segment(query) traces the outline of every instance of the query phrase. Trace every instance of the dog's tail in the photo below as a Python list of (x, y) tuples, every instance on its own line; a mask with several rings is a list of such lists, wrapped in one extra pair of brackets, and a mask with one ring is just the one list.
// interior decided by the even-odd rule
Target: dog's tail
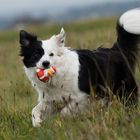
[(124, 13), (119, 19), (117, 25), (117, 32), (118, 36), (116, 46), (122, 51), (130, 65), (135, 65), (139, 50), (140, 40), (140, 8), (136, 8), (136, 9), (131, 10)]

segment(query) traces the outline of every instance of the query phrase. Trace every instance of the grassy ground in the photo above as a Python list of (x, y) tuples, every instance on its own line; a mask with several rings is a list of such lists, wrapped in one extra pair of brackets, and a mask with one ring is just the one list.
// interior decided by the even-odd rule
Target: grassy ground
[[(76, 118), (61, 118), (58, 114), (52, 118), (48, 118), (41, 128), (33, 128), (31, 122), (31, 109), (36, 105), (36, 101), (37, 97), (29, 82), (24, 74), (21, 58), (19, 56), (18, 30), (13, 30), (0, 32), (0, 140), (66, 140), (127, 140), (140, 140), (140, 134), (139, 132), (140, 128), (140, 107), (135, 110), (126, 110), (114, 99), (112, 106), (104, 108), (94, 101), (96, 105), (91, 108), (88, 114), (85, 114)], [(115, 19), (101, 19), (103, 20), (89, 21), (82, 21), (74, 23), (68, 24), (63, 25), (67, 33), (67, 45), (76, 48), (89, 48), (91, 49), (96, 48), (102, 45), (107, 47), (111, 46), (116, 39), (115, 32)], [(37, 34), (44, 39), (49, 37), (53, 34), (59, 32), (61, 25), (45, 25), (43, 26), (31, 26), (27, 28), (28, 31), (33, 32)], [(140, 81), (140, 75), (137, 69), (136, 77), (138, 82)]]

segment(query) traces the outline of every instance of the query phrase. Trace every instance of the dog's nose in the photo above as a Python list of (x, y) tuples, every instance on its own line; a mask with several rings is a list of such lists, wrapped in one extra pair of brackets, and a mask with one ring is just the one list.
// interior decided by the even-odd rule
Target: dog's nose
[(44, 61), (42, 64), (44, 68), (45, 68), (49, 67), (50, 63), (49, 61)]

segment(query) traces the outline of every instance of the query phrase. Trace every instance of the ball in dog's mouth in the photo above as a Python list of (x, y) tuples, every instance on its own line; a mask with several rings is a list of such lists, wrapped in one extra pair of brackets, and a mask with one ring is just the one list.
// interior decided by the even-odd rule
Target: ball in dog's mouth
[(56, 71), (56, 67), (54, 66), (51, 67), (47, 69), (36, 68), (38, 69), (36, 71), (38, 79), (43, 82), (45, 82), (45, 83), (49, 81), (50, 77), (53, 77), (55, 75)]

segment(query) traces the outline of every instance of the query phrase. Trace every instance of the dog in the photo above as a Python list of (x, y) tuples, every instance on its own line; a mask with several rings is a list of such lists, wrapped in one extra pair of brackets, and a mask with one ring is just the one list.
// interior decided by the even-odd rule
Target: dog
[[(32, 113), (32, 122), (34, 127), (41, 126), (41, 124), (45, 119), (47, 115), (52, 115), (56, 110), (54, 106), (57, 106), (57, 104), (62, 104), (58, 110), (64, 116), (69, 115), (72, 113), (76, 113), (79, 111), (83, 111), (87, 110), (87, 106), (89, 97), (91, 92), (94, 92), (94, 96), (97, 98), (101, 98), (108, 97), (108, 90), (120, 100), (124, 104), (127, 106), (132, 105), (136, 106), (138, 102), (138, 87), (134, 76), (136, 63), (139, 50), (140, 36), (140, 9), (138, 8), (126, 12), (121, 16), (117, 22), (117, 40), (114, 44), (112, 48), (99, 48), (92, 51), (87, 49), (80, 50), (72, 49), (65, 47), (65, 32), (63, 28), (61, 30), (59, 34), (53, 36), (47, 40), (40, 40), (34, 35), (27, 32), (23, 30), (20, 31), (20, 53), (24, 65), (24, 69), (27, 76), (38, 93), (38, 104), (33, 108)], [(46, 83), (39, 80), (36, 73), (36, 68), (46, 69), (54, 65), (57, 69), (55, 76)]]

